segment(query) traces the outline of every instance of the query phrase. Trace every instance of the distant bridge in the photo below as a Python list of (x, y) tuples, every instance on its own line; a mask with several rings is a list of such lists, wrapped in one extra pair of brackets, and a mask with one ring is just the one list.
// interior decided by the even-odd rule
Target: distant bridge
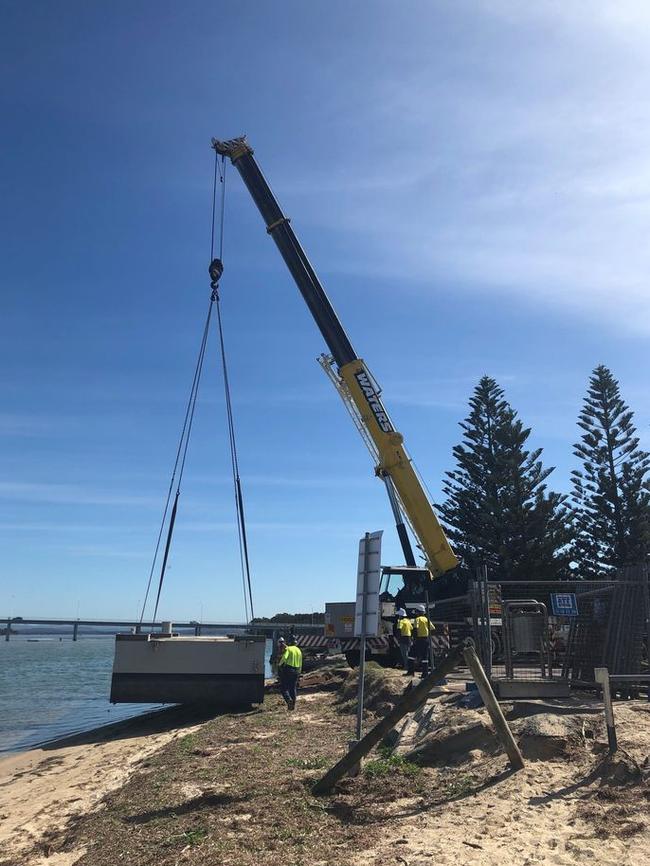
[[(16, 616), (8, 617), (2, 616), (0, 621), (5, 623), (5, 640), (9, 641), (12, 634), (17, 632), (11, 630), (24, 625), (49, 626), (69, 626), (72, 630), (72, 640), (77, 641), (80, 626), (97, 627), (110, 627), (120, 630), (140, 632), (161, 630), (163, 621), (153, 622), (141, 622), (137, 620), (104, 620), (27, 618)], [(200, 622), (192, 620), (187, 622), (173, 622), (174, 629), (193, 630), (196, 636), (200, 636), (203, 630), (214, 629), (241, 630), (264, 634), (276, 638), (280, 633), (293, 631), (297, 634), (322, 634), (323, 624), (299, 623), (246, 623)]]

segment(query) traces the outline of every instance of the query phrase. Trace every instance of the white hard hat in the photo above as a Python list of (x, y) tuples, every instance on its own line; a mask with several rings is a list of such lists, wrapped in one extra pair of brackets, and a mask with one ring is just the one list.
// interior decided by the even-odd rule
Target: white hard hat
[(415, 609), (420, 612), (424, 613), (426, 612), (426, 608), (424, 604), (417, 604), (416, 606), (415, 604)]
[(397, 608), (396, 614), (397, 616), (406, 617), (406, 613), (405, 609), (401, 608), (399, 608), (398, 610)]

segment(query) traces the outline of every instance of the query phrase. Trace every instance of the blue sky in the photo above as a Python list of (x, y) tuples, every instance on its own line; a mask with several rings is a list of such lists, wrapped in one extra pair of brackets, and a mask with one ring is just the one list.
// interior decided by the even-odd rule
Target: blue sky
[[(179, 3), (3, 2), (0, 39), (2, 146), (0, 216), (3, 242), (0, 321), (0, 614), (134, 617), (144, 590), (209, 292), (210, 138), (247, 133), (265, 172), (305, 246), (353, 340), (384, 388), (385, 400), (435, 498), (472, 389), (483, 372), (495, 376), (543, 449), (555, 489), (568, 490), (577, 414), (590, 370), (602, 361), (618, 375), (646, 446), (650, 445), (648, 404), (650, 133), (650, 12), (644, 3), (391, 2)], [(249, 525), (257, 613), (315, 609), (353, 596), (357, 538), (365, 531), (385, 528), (385, 563), (400, 561), (387, 503), (361, 442), (315, 359), (325, 347), (235, 171), (229, 172), (222, 296)], [(215, 341), (211, 342), (161, 614), (169, 617), (237, 620), (243, 615), (222, 392)]]

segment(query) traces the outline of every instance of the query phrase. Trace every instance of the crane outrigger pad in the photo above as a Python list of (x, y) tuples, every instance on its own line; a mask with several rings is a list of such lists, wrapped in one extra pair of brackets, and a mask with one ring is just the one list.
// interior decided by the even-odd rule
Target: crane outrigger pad
[(151, 634), (117, 634), (110, 697), (111, 703), (169, 703), (200, 704), (218, 707), (231, 707), (262, 703), (264, 695), (264, 661), (266, 641), (264, 637), (245, 635), (230, 637), (197, 637), (155, 633)]

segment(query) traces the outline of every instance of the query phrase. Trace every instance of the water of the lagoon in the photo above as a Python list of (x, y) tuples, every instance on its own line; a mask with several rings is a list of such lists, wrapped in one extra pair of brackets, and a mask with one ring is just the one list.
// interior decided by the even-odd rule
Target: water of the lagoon
[[(74, 643), (69, 636), (38, 634), (35, 643), (20, 635), (12, 636), (9, 642), (0, 637), (0, 753), (23, 750), (48, 741), (152, 711), (160, 706), (155, 704), (131, 704), (111, 705), (108, 699), (115, 642), (113, 636), (84, 636)], [(270, 676), (270, 643), (267, 642), (266, 675)]]

